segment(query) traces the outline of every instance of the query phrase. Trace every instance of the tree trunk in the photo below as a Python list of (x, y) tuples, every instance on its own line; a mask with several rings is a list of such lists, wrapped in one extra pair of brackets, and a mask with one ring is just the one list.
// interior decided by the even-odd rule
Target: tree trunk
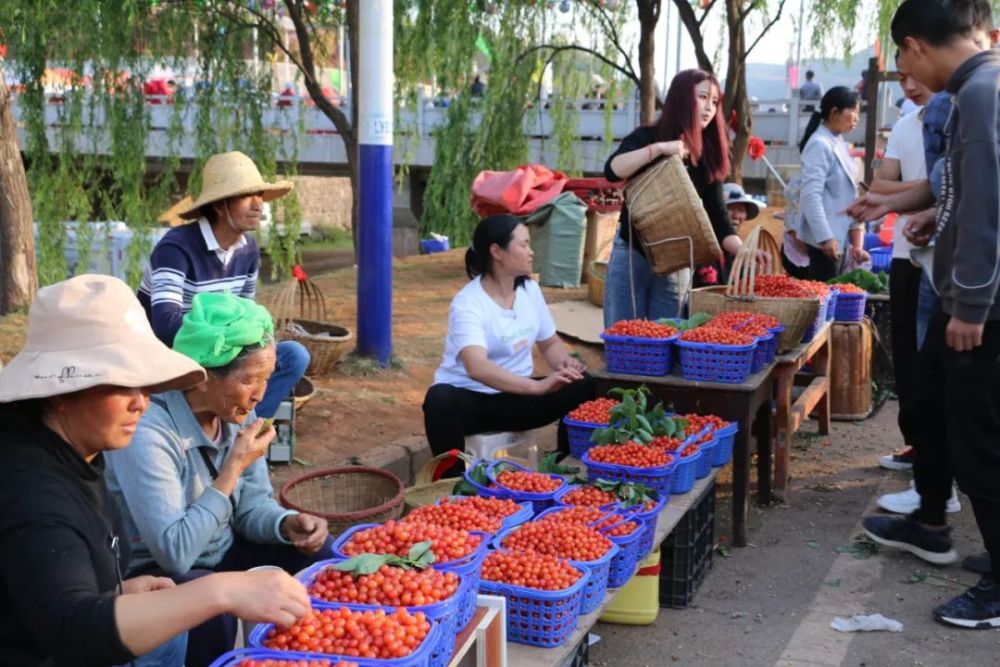
[(727, 73), (725, 85), (724, 118), (728, 124), (735, 110), (735, 135), (731, 144), (731, 165), (730, 180), (742, 184), (742, 172), (743, 160), (748, 146), (752, 123), (747, 94), (745, 57), (746, 42), (744, 26), (744, 17), (741, 0), (726, 0), (726, 18), (729, 44)]
[(660, 9), (660, 0), (637, 0), (638, 16), (640, 24), (639, 55), (640, 81), (640, 123), (645, 124), (651, 124), (655, 121), (657, 104), (655, 82), (655, 70), (654, 59), (655, 53), (654, 32), (658, 21)]
[(38, 288), (33, 229), (33, 214), (24, 167), (19, 149), (15, 125), (12, 114), (10, 94), (2, 70), (0, 70), (0, 314), (27, 307), (33, 302)]
[[(359, 61), (360, 9), (359, 0), (347, 0), (346, 4), (347, 24), (347, 32), (349, 44), (350, 74), (351, 116), (354, 127), (358, 127), (359, 117)], [(348, 165), (352, 188), (352, 237), (354, 242), (355, 256), (357, 256), (357, 247), (360, 201), (360, 190), (358, 142), (355, 138), (349, 147), (345, 142), (345, 147), (348, 153)]]

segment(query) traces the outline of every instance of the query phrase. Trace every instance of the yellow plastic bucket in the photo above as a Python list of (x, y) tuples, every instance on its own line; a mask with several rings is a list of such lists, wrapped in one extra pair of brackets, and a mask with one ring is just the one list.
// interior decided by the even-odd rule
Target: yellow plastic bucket
[(650, 625), (656, 620), (659, 610), (659, 582), (661, 565), (660, 560), (660, 550), (657, 548), (640, 564), (638, 570), (606, 608), (599, 620), (608, 623), (632, 625)]

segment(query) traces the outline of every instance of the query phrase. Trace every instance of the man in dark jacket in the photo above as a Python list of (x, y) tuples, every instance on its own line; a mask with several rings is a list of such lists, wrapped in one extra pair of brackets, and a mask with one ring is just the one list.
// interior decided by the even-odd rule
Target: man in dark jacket
[[(935, 230), (909, 230), (913, 237), (936, 235), (932, 281), (942, 301), (930, 321), (915, 380), (915, 411), (920, 417), (914, 474), (921, 501), (920, 509), (904, 519), (870, 515), (863, 522), (864, 531), (877, 542), (901, 548), (933, 563), (948, 563), (957, 559), (945, 520), (945, 504), (951, 492), (947, 477), (938, 471), (949, 470), (970, 499), (991, 563), (1000, 563), (1000, 419), (993, 403), (994, 362), (1000, 357), (1000, 205), (1000, 132), (1000, 51), (984, 50), (977, 30), (992, 19), (988, 0), (906, 0), (898, 9), (892, 23), (892, 37), (899, 49), (900, 67), (934, 91), (947, 90), (955, 100), (945, 133), (948, 138)], [(1000, 627), (1000, 568), (992, 568), (974, 588), (933, 610), (937, 620), (962, 627), (977, 628)], [(911, 211), (933, 202), (927, 184), (896, 197), (863, 197), (851, 210), (859, 218), (872, 219), (889, 210)]]

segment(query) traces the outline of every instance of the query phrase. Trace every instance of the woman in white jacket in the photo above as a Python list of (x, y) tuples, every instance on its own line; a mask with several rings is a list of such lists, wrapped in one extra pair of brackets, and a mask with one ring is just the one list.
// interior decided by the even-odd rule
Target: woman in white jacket
[(859, 105), (857, 94), (842, 86), (837, 86), (826, 92), (821, 101), (820, 109), (813, 113), (800, 144), (802, 154), (801, 185), (799, 207), (801, 219), (797, 237), (806, 243), (810, 260), (808, 274), (810, 279), (825, 281), (837, 275), (842, 265), (841, 254), (843, 246), (849, 245), (854, 263), (864, 262), (869, 258), (863, 248), (864, 226), (855, 222), (845, 211), (857, 197), (857, 176), (855, 164), (842, 135), (853, 130), (858, 121)]

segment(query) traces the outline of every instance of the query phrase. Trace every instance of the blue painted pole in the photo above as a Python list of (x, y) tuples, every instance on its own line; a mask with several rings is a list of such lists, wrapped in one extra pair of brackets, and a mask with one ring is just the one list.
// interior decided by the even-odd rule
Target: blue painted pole
[(359, 117), (358, 121), (360, 194), (358, 242), (358, 354), (374, 357), (383, 367), (389, 365), (392, 353), (392, 237), (393, 129), (393, 0), (367, 0), (361, 4), (359, 18), (359, 84), (355, 94), (359, 94)]

